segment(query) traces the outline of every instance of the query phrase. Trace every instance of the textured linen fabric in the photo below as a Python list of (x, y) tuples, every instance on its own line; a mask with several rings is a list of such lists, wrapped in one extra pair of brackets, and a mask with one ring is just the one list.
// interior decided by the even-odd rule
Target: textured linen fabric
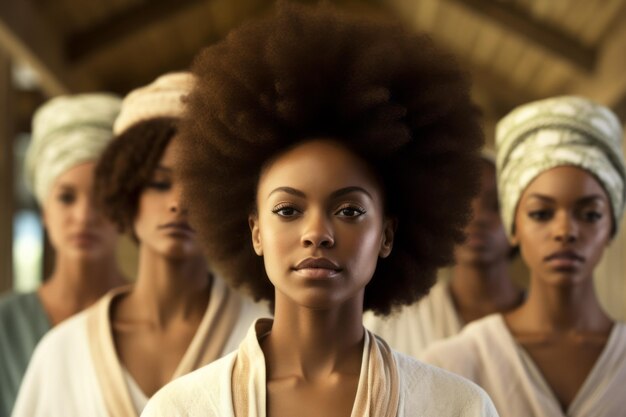
[(55, 180), (68, 170), (83, 163), (96, 161), (109, 143), (113, 136), (112, 127), (121, 107), (121, 99), (109, 93), (92, 93), (57, 97), (47, 102), (37, 110), (33, 118), (33, 129), (31, 141), (25, 158), (25, 175), (28, 185), (42, 206)]
[[(391, 350), (383, 340), (366, 331), (360, 376), (353, 410), (352, 417), (442, 417), (451, 416), (460, 417), (497, 416), (496, 412), (489, 398), (479, 387), (464, 379)], [(141, 417), (266, 417), (265, 400), (266, 396), (265, 361), (258, 341), (271, 327), (271, 320), (259, 320), (251, 328), (238, 350), (211, 364), (168, 384), (151, 399)]]
[(539, 370), (525, 350), (514, 339), (500, 314), (495, 314), (468, 324), (458, 336), (432, 344), (420, 358), (432, 364), (470, 379), (485, 389), (493, 401), (501, 417), (617, 417), (626, 415), (626, 397), (623, 392), (626, 381), (626, 326), (622, 323), (615, 324), (605, 348), (568, 409), (563, 411), (558, 401)]
[(433, 342), (450, 337), (459, 333), (463, 327), (463, 323), (454, 306), (449, 290), (449, 283), (445, 281), (439, 281), (425, 298), (411, 305), (407, 306), (387, 317), (380, 317), (368, 312), (364, 314), (364, 326), (385, 340), (393, 349), (410, 356), (417, 358)]
[(22, 379), (32, 354), (38, 342), (51, 327), (50, 321), (36, 292), (28, 293), (8, 293), (0, 296), (0, 417), (8, 417), (15, 402)]
[(163, 75), (150, 84), (136, 89), (129, 93), (123, 100), (121, 111), (115, 122), (113, 129), (115, 135), (119, 135), (133, 125), (142, 121), (163, 117), (180, 119), (184, 112), (184, 98), (192, 88), (194, 81), (194, 76), (189, 72), (176, 72)]

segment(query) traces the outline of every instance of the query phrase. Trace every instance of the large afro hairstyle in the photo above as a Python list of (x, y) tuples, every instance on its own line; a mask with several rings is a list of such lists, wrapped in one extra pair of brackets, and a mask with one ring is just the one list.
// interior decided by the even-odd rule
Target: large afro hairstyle
[(96, 202), (106, 217), (116, 224), (120, 232), (128, 232), (135, 238), (133, 227), (137, 213), (140, 194), (150, 182), (167, 146), (176, 134), (178, 119), (161, 117), (137, 122), (119, 135), (109, 144), (101, 156), (96, 167), (94, 184)]
[(365, 289), (364, 309), (387, 315), (394, 307), (414, 303), (434, 285), (437, 268), (453, 263), (453, 247), (464, 240), (463, 228), (469, 219), (469, 202), (478, 189), (479, 150), (483, 142), (478, 111), (469, 96), (469, 82), (452, 57), (439, 50), (428, 37), (410, 33), (392, 20), (344, 14), (329, 5), (305, 6), (281, 2), (273, 14), (249, 22), (229, 34), (225, 39), (199, 52), (191, 68), (199, 80), (188, 98), (187, 112), (180, 125), (180, 163), (183, 194), (193, 224), (199, 232), (214, 271), (236, 287), (243, 286), (257, 299), (274, 300), (274, 288), (265, 272), (263, 260), (253, 250), (247, 217), (255, 211), (256, 189), (263, 165), (307, 138), (332, 138), (364, 159), (382, 179), (387, 215), (398, 219), (392, 255), (379, 260), (373, 278)]

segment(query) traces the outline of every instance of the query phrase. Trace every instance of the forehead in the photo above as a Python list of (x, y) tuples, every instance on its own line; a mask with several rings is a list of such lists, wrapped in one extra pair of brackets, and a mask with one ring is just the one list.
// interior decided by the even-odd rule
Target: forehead
[(90, 188), (92, 184), (94, 169), (95, 171), (96, 161), (90, 161), (75, 166), (67, 170), (56, 178), (53, 185), (55, 187), (64, 187), (69, 186), (77, 188)]
[(331, 192), (344, 187), (353, 186), (359, 186), (380, 194), (380, 186), (373, 171), (364, 160), (343, 146), (330, 140), (320, 139), (305, 142), (282, 154), (270, 163), (262, 172), (259, 182), (259, 193), (269, 192), (276, 187), (289, 186), (305, 192)]
[(608, 202), (608, 195), (598, 180), (591, 173), (584, 169), (573, 166), (561, 166), (547, 170), (536, 177), (528, 186), (525, 190), (522, 196), (522, 200), (529, 198), (534, 195), (537, 194), (547, 197), (557, 202), (570, 203), (591, 196), (598, 196), (602, 200)]
[(165, 148), (161, 157), (159, 165), (166, 167), (173, 167), (174, 163), (179, 157), (179, 153), (183, 152), (184, 150), (182, 146), (180, 146), (180, 141), (176, 139), (178, 135), (174, 135), (169, 141)]

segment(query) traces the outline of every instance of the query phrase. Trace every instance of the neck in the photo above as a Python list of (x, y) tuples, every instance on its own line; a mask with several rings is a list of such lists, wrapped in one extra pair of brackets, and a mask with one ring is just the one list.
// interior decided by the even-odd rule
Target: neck
[(54, 294), (58, 300), (63, 300), (63, 304), (67, 306), (75, 306), (76, 312), (92, 304), (112, 288), (125, 284), (126, 282), (115, 261), (115, 257), (112, 253), (111, 256), (95, 260), (82, 260), (70, 259), (62, 255), (56, 256), (54, 269), (51, 276), (42, 287), (43, 292)]
[(612, 321), (601, 307), (596, 295), (592, 276), (578, 284), (568, 285), (556, 285), (548, 283), (540, 278), (531, 275), (530, 289), (527, 300), (516, 313), (528, 327), (529, 330), (554, 332), (559, 331), (581, 331), (596, 332), (605, 331), (612, 326)]
[(61, 306), (65, 316), (73, 315), (91, 305), (112, 288), (123, 285), (127, 282), (118, 268), (114, 255), (95, 260), (76, 260), (59, 253), (55, 260), (55, 264), (52, 274), (39, 291), (43, 298)]
[(186, 317), (193, 314), (203, 315), (208, 299), (207, 295), (211, 286), (211, 279), (205, 259), (200, 255), (182, 259), (171, 259), (160, 254), (145, 245), (141, 245), (139, 252), (138, 275), (135, 286), (128, 297), (129, 309), (134, 315), (155, 323), (160, 326), (164, 326), (175, 317)]
[(478, 309), (487, 314), (509, 310), (515, 307), (519, 304), (523, 291), (514, 284), (510, 278), (508, 261), (503, 261), (487, 265), (475, 264), (459, 264), (454, 267), (450, 287), (451, 293), (457, 307)]
[(337, 308), (326, 310), (316, 310), (296, 305), (276, 290), (276, 306), (274, 323), (270, 335), (266, 337), (262, 344), (267, 360), (269, 377), (277, 377), (294, 374), (309, 381), (324, 378), (333, 372), (359, 373), (364, 337), (364, 329), (362, 323), (363, 294)]

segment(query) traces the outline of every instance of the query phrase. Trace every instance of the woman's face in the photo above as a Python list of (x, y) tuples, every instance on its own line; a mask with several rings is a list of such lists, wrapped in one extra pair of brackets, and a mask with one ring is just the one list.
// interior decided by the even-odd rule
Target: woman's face
[(96, 162), (88, 162), (76, 166), (68, 170), (57, 178), (43, 204), (43, 219), (51, 243), (58, 255), (78, 260), (97, 260), (109, 257), (113, 260), (118, 233), (114, 224), (105, 219), (95, 205), (93, 193), (93, 178)]
[(515, 215), (515, 240), (520, 246), (522, 256), (529, 267), (533, 276), (555, 285), (572, 285), (588, 280), (593, 276), (593, 272), (610, 240), (612, 225), (611, 207), (607, 194), (595, 178), (585, 170), (571, 166), (563, 166), (551, 169), (539, 175), (523, 192)]
[(137, 213), (134, 224), (134, 231), (142, 247), (167, 258), (181, 260), (202, 256), (196, 233), (190, 226), (188, 222), (188, 211), (181, 205), (180, 196), (180, 184), (174, 180), (173, 172), (174, 144), (177, 137), (173, 137), (166, 149), (149, 182), (139, 196)]
[(266, 272), (276, 289), (276, 298), (285, 297), (295, 304), (316, 309), (327, 309), (359, 296), (362, 301), (365, 286), (373, 276), (378, 258), (389, 256), (393, 239), (393, 223), (384, 216), (383, 192), (379, 183), (365, 162), (340, 145), (328, 140), (315, 140), (306, 142), (283, 154), (262, 172), (257, 190), (257, 213), (250, 217), (253, 245), (257, 254), (263, 256)]
[(492, 163), (483, 160), (481, 171), (480, 193), (472, 201), (472, 219), (466, 228), (467, 240), (456, 248), (455, 256), (457, 264), (488, 265), (508, 259), (511, 249), (499, 212), (495, 167)]

